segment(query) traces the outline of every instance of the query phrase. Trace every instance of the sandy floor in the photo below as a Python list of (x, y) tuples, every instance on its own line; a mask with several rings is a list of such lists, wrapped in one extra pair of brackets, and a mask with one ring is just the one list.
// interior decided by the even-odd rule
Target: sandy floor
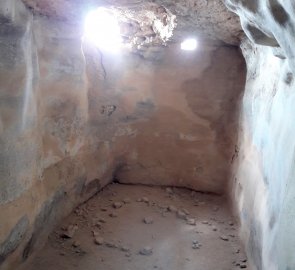
[(247, 268), (246, 258), (238, 238), (236, 225), (222, 197), (194, 192), (184, 189), (135, 186), (112, 184), (86, 203), (78, 208), (56, 228), (50, 236), (47, 244), (34, 260), (25, 266), (25, 270), (76, 270), (149, 270), (153, 269), (164, 270), (227, 270)]

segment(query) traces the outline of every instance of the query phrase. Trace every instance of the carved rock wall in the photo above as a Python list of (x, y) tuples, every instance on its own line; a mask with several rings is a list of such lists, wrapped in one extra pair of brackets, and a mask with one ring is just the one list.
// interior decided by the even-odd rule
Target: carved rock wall
[(240, 214), (242, 226), (242, 231), (254, 269), (295, 269), (295, 261), (293, 251), (295, 247), (294, 229), (294, 205), (295, 201), (294, 168), (294, 99), (295, 49), (294, 45), (295, 29), (294, 14), (295, 10), (294, 1), (289, 0), (247, 1), (227, 0), (229, 7), (239, 15), (244, 29), (251, 42), (245, 41), (242, 46), (248, 70), (245, 94), (243, 98), (239, 151), (239, 157), (236, 162), (236, 169), (234, 177), (234, 200)]
[(32, 15), (19, 0), (6, 0), (1, 2), (0, 48), (0, 76), (1, 87), (0, 98), (0, 269), (16, 269), (17, 265), (27, 260), (45, 241), (48, 233), (58, 221), (77, 205), (86, 200), (114, 179), (126, 183), (131, 183), (181, 186), (203, 191), (223, 193), (227, 187), (230, 167), (235, 151), (238, 106), (245, 80), (245, 65), (238, 47), (217, 46), (210, 42), (200, 44), (200, 50), (193, 53), (179, 51), (179, 43), (158, 53), (157, 57), (146, 60), (137, 55), (126, 52), (116, 55), (109, 55), (81, 42), (81, 37), (75, 26), (61, 21)]

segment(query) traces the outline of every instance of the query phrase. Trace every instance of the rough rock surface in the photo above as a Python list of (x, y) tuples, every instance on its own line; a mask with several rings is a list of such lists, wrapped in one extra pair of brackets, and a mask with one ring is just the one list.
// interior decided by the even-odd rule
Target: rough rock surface
[(247, 63), (248, 74), (245, 93), (242, 105), (241, 129), (239, 150), (237, 154), (236, 169), (234, 176), (234, 191), (236, 204), (241, 215), (242, 229), (246, 241), (249, 258), (254, 265), (253, 269), (295, 269), (294, 246), (295, 248), (294, 223), (295, 186), (294, 179), (295, 175), (294, 156), (295, 147), (294, 142), (294, 104), (295, 46), (295, 24), (294, 20), (295, 12), (295, 5), (293, 0), (279, 0), (259, 1), (227, 0), (228, 6), (239, 15), (244, 29), (249, 38), (252, 42), (245, 41), (242, 47)]
[(127, 23), (126, 26), (130, 28), (126, 35), (132, 36), (132, 41), (137, 42), (143, 38), (146, 42), (142, 44), (155, 46), (159, 45), (160, 40), (163, 43), (166, 41), (159, 37), (159, 32), (155, 30), (156, 26), (155, 21), (161, 22), (163, 26), (168, 25), (173, 29), (174, 27), (174, 18), (176, 19), (177, 25), (176, 31), (172, 40), (177, 41), (187, 36), (196, 35), (201, 38), (210, 38), (217, 41), (235, 45), (239, 44), (240, 40), (243, 35), (238, 18), (232, 13), (227, 10), (222, 0), (185, 0), (177, 1), (167, 0), (145, 1), (131, 0), (120, 1), (112, 0), (107, 1), (97, 0), (77, 1), (55, 0), (24, 0), (22, 1), (36, 13), (57, 19), (64, 20), (81, 24), (87, 10), (93, 9), (99, 6), (103, 6), (112, 7), (119, 12)]

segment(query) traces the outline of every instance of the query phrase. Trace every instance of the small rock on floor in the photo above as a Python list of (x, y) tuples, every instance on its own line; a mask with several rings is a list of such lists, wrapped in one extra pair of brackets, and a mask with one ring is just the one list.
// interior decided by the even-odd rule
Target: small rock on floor
[(103, 245), (104, 243), (104, 239), (102, 237), (96, 236), (94, 239), (94, 243), (97, 245)]
[(195, 226), (196, 224), (196, 220), (192, 218), (188, 218), (186, 223), (189, 225)]
[(74, 241), (72, 244), (72, 246), (76, 248), (80, 246), (80, 243), (78, 241)]
[(110, 217), (114, 217), (112, 218), (119, 216), (117, 214), (112, 212), (112, 213), (109, 214)]
[(131, 199), (129, 198), (124, 198), (122, 201), (126, 204), (127, 204), (131, 203)]
[(201, 245), (197, 240), (194, 240), (192, 243), (192, 248), (195, 249), (200, 249)]
[(125, 252), (129, 252), (131, 250), (129, 248), (125, 246), (121, 246), (120, 250), (121, 248), (121, 251)]
[(221, 234), (220, 239), (224, 241), (229, 241), (229, 238), (227, 236), (223, 235), (222, 236)]
[(153, 219), (150, 217), (145, 217), (144, 219), (143, 217), (143, 222), (146, 224), (152, 224), (153, 223)]
[(171, 205), (169, 206), (168, 206), (167, 210), (171, 212), (177, 212), (177, 208), (175, 206)]
[(122, 203), (120, 202), (114, 202), (113, 204), (113, 208), (117, 209), (122, 207)]
[(186, 215), (187, 217), (186, 213), (181, 210), (178, 210), (177, 213), (177, 217), (181, 219), (186, 219)]
[(141, 201), (145, 202), (146, 203), (150, 202), (148, 201), (150, 200), (146, 197), (142, 197)]
[(190, 213), (187, 209), (182, 209), (183, 212), (187, 215), (191, 214)]
[(112, 242), (105, 242), (105, 246), (106, 246), (110, 248), (118, 248), (118, 245)]
[(71, 238), (73, 237), (75, 233), (78, 228), (78, 226), (76, 225), (69, 225), (64, 232), (61, 233), (61, 237), (66, 238)]
[(144, 255), (147, 256), (152, 255), (153, 251), (154, 250), (150, 247), (149, 246), (142, 248), (139, 252), (140, 255)]

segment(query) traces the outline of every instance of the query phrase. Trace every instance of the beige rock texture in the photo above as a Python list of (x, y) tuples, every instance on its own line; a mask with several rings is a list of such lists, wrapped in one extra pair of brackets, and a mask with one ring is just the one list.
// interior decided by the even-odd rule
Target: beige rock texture
[[(22, 0), (34, 13), (53, 18), (74, 23), (81, 26), (88, 11), (96, 8), (102, 6), (111, 8), (121, 15), (117, 16), (122, 19), (128, 24), (125, 24), (129, 30), (127, 36), (140, 38), (144, 37), (148, 46), (158, 46), (160, 43), (159, 32), (155, 30), (155, 21), (161, 21), (164, 25), (176, 23), (176, 28), (170, 40), (178, 42), (187, 36), (196, 35), (201, 39), (206, 39), (210, 38), (216, 42), (220, 42), (233, 45), (239, 45), (241, 39), (244, 35), (237, 16), (226, 8), (222, 0), (183, 0), (179, 1), (167, 0), (106, 0), (90, 0), (78, 1), (56, 0)], [(173, 20), (170, 16), (173, 15)]]
[(199, 50), (193, 53), (180, 51), (178, 42), (164, 50), (153, 52), (148, 59), (128, 51), (118, 55), (109, 55), (84, 42), (76, 25), (63, 21), (32, 14), (21, 1), (3, 0), (0, 5), (0, 60), (0, 218), (0, 269), (15, 269), (43, 245), (50, 231), (56, 223), (76, 206), (88, 199), (114, 179), (123, 183), (135, 183), (157, 185), (175, 185), (213, 193), (223, 193), (226, 189), (237, 135), (238, 107), (245, 81), (245, 64), (238, 47), (224, 46), (210, 39), (201, 41)]
[(247, 248), (249, 257), (253, 265), (253, 269), (268, 269), (272, 270), (285, 269), (295, 269), (294, 250), (295, 246), (294, 229), (294, 205), (295, 201), (294, 168), (294, 82), (295, 64), (294, 60), (295, 50), (294, 44), (295, 32), (294, 13), (295, 9), (294, 0), (245, 1), (227, 0), (229, 7), (239, 15), (244, 29), (251, 42), (245, 41), (242, 46), (248, 69), (246, 87), (241, 109), (241, 129), (237, 157), (235, 164), (236, 168), (233, 178), (234, 203), (241, 217), (242, 231)]

